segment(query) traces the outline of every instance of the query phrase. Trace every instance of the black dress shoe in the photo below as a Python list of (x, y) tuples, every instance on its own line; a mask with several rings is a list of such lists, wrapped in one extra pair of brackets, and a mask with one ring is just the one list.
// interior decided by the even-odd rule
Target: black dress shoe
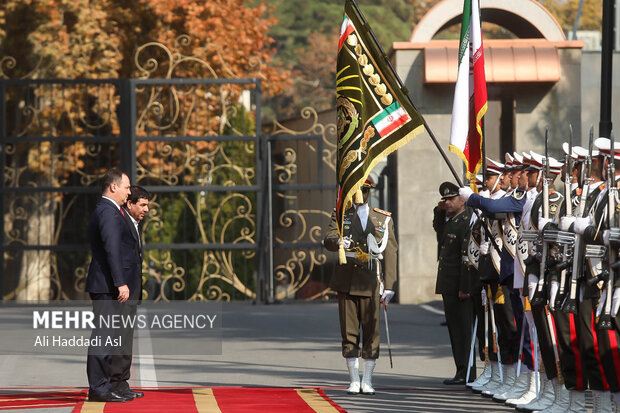
[(459, 378), (453, 377), (455, 378), (445, 379), (443, 382), (444, 385), (465, 385), (465, 383), (466, 383), (464, 378)]
[(127, 398), (120, 394), (110, 391), (112, 392), (101, 393), (93, 392), (89, 392), (88, 401), (99, 402), (124, 402), (134, 399), (132, 398)]
[(144, 393), (135, 391), (129, 388), (127, 389), (118, 391), (117, 389), (116, 393), (119, 394), (124, 397), (133, 399), (135, 398), (139, 398), (144, 397)]

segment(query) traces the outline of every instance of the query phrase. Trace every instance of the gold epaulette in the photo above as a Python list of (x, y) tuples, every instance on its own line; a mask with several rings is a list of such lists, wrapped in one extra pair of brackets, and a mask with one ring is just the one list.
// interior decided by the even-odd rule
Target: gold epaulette
[(392, 214), (393, 213), (382, 210), (378, 208), (373, 208), (373, 212), (374, 211), (381, 214), (388, 216), (391, 216)]

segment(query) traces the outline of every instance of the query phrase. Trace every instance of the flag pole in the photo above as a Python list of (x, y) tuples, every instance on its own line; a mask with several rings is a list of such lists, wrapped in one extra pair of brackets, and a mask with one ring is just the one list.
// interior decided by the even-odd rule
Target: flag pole
[[(393, 67), (384, 50), (372, 30), (367, 30), (378, 48), (387, 65), (392, 72), (401, 89), (411, 105), (413, 106), (415, 110), (419, 112), (416, 106), (410, 97), (408, 90), (404, 85), (398, 74)], [(423, 117), (422, 118), (424, 127), (433, 142), (448, 166), (458, 185), (458, 186), (462, 187), (463, 185), (462, 181), (455, 169), (449, 160), (445, 152), (438, 142), (434, 134)], [(360, 20), (363, 24), (363, 28), (367, 28), (368, 24), (357, 4), (355, 0), (349, 0), (352, 4)]]
[(484, 139), (485, 131), (485, 117), (483, 117), (481, 124), (481, 135), (482, 143), (481, 147), (482, 167), (482, 189), (485, 190), (487, 189), (486, 178), (487, 173), (486, 150), (486, 140)]

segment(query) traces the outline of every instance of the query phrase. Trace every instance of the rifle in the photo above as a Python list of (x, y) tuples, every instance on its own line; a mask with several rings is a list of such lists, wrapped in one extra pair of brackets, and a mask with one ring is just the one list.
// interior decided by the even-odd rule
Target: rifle
[[(577, 314), (577, 281), (583, 262), (583, 257), (582, 238), (580, 234), (575, 234), (575, 238), (573, 252), (573, 261), (569, 296), (565, 301), (562, 310), (567, 313)], [(585, 208), (586, 201), (588, 196), (590, 183), (592, 182), (591, 174), (592, 162), (593, 138), (593, 126), (590, 126), (589, 139), (588, 155), (585, 160), (582, 170), (584, 170), (582, 193), (581, 192), (580, 201), (575, 216), (582, 217), (589, 212)]]
[[(574, 246), (574, 234), (567, 232), (558, 232), (572, 240), (570, 244), (563, 244), (563, 262), (557, 265), (556, 266), (556, 270), (561, 272), (559, 288), (559, 291), (555, 301), (553, 304), (553, 308), (559, 308), (565, 297), (565, 285), (567, 270), (573, 257), (572, 246)], [(565, 198), (564, 203), (566, 216), (570, 217), (573, 216), (572, 207), (572, 195), (571, 190), (572, 168), (573, 134), (572, 124), (569, 124), (569, 148), (568, 153), (565, 157), (565, 178), (564, 182), (565, 192)]]
[[(613, 286), (615, 278), (615, 268), (613, 264), (617, 256), (617, 249), (610, 243), (608, 250), (609, 270), (606, 288), (607, 295), (603, 311), (599, 319), (598, 326), (599, 329), (612, 330), (613, 326), (611, 314), (611, 306), (612, 302)], [(616, 201), (617, 190), (615, 180), (615, 159), (614, 136), (612, 131), (610, 138), (610, 155), (607, 168), (608, 206), (608, 227), (610, 230), (615, 227)]]
[[(546, 300), (545, 291), (544, 293), (546, 263), (548, 252), (548, 242), (542, 237), (542, 253), (540, 261), (540, 273), (536, 291), (531, 301), (532, 306), (544, 304)], [(548, 129), (546, 129), (545, 136), (545, 155), (542, 162), (543, 184), (543, 203), (542, 207), (543, 211), (543, 218), (548, 219), (549, 217), (549, 169), (548, 146)], [(541, 227), (538, 231), (542, 231)]]

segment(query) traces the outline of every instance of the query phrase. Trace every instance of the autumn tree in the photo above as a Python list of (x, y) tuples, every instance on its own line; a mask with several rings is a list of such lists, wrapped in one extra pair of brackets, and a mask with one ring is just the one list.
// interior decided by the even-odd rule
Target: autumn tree
[[(223, 0), (203, 2), (175, 0), (5, 0), (0, 11), (0, 78), (44, 78), (93, 79), (137, 77), (261, 78), (266, 93), (277, 93), (287, 86), (288, 73), (273, 65), (273, 46), (266, 30), (276, 22), (266, 4), (255, 2), (249, 6), (242, 0)], [(9, 120), (8, 130), (16, 136), (37, 135), (51, 137), (74, 136), (119, 135), (119, 127), (115, 108), (118, 103), (118, 90), (111, 85), (102, 87), (76, 85), (72, 86), (32, 86), (23, 95), (12, 91), (7, 98), (7, 106), (21, 107), (22, 118)], [(88, 159), (94, 156), (87, 142), (52, 141), (40, 145), (20, 144), (12, 146), (4, 176), (6, 187), (41, 186), (60, 187), (89, 168), (88, 176), (97, 176), (104, 168)], [(9, 213), (12, 217), (6, 229), (10, 243), (53, 245), (58, 238), (53, 221), (62, 219), (65, 211), (58, 210), (62, 196), (40, 192), (35, 195), (12, 198)], [(209, 122), (176, 124), (165, 130), (159, 129), (156, 134), (217, 135), (223, 131), (227, 122), (227, 113), (237, 111), (240, 88), (232, 87), (214, 94), (209, 91), (183, 90), (174, 92), (180, 105), (192, 105), (194, 116), (209, 119)], [(11, 298), (29, 300), (50, 298), (50, 274), (55, 264), (47, 251), (24, 251), (19, 267), (19, 285)], [(156, 174), (150, 160), (161, 148), (142, 142), (137, 151), (144, 170)], [(161, 112), (157, 121), (147, 116), (139, 121), (137, 134), (147, 134), (147, 129), (161, 127)], [(192, 168), (196, 165), (171, 159), (163, 169)], [(196, 154), (217, 150), (217, 144), (204, 144), (195, 148)], [(140, 60), (135, 59), (139, 46), (150, 44), (140, 49)], [(82, 183), (94, 185), (91, 177)]]
[[(303, 0), (266, 0), (275, 7), (274, 14), (278, 19), (278, 24), (271, 26), (269, 33), (275, 40), (277, 51), (276, 59), (291, 71), (292, 87), (268, 101), (267, 117), (283, 119), (299, 116), (301, 109), (307, 105), (319, 110), (335, 106), (335, 75), (337, 39), (343, 17), (343, 3), (330, 0), (314, 0), (310, 2)], [(409, 38), (412, 28), (413, 9), (403, 0), (358, 0), (358, 4), (371, 25), (380, 43), (386, 50), (390, 49), (392, 42)]]

